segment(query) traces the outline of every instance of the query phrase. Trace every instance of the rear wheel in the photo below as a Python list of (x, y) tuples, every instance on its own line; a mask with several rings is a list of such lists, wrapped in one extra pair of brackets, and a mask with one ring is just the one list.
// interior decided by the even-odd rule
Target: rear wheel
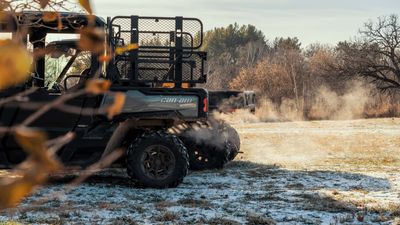
[(228, 162), (234, 159), (238, 154), (240, 150), (240, 139), (239, 135), (235, 129), (225, 122), (210, 118), (206, 124), (202, 124), (200, 125), (196, 124), (185, 129), (180, 135), (181, 140), (183, 141), (188, 150), (190, 158), (190, 169), (193, 170), (218, 169), (222, 168)]
[(128, 174), (138, 187), (169, 188), (178, 186), (183, 180), (187, 173), (189, 165), (189, 157), (187, 151), (182, 142), (176, 136), (161, 131), (146, 133), (134, 141), (128, 149), (127, 154), (127, 168)]
[(238, 154), (239, 153), (241, 144), (240, 137), (237, 131), (231, 126), (228, 124), (224, 123), (220, 125), (221, 127), (222, 132), (225, 137), (227, 141), (227, 146), (229, 149), (229, 154), (228, 158), (230, 162), (231, 161), (235, 159), (235, 158)]

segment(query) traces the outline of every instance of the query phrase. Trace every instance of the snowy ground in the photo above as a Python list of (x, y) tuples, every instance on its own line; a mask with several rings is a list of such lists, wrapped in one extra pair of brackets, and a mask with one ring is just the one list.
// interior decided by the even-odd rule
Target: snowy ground
[(125, 176), (124, 171), (109, 171), (98, 174), (76, 189), (66, 194), (61, 198), (44, 201), (37, 201), (58, 191), (62, 191), (67, 181), (57, 181), (26, 200), (15, 210), (0, 212), (0, 221), (41, 224), (208, 224), (394, 224), (400, 224), (400, 119), (380, 119), (373, 120), (267, 123), (246, 123), (234, 125), (241, 134), (243, 154), (223, 170), (191, 173), (178, 188), (165, 190), (135, 189)]

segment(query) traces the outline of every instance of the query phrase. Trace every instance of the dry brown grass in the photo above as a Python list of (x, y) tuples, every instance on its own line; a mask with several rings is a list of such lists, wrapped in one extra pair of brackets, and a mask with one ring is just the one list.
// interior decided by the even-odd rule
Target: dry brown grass
[(280, 164), (290, 168), (307, 169), (314, 167), (321, 167), (329, 169), (345, 167), (349, 168), (365, 170), (369, 168), (374, 171), (377, 167), (382, 168), (386, 166), (392, 168), (400, 168), (400, 155), (398, 149), (400, 145), (400, 140), (396, 134), (386, 134), (396, 130), (400, 125), (400, 119), (374, 119), (372, 120), (338, 121), (320, 121), (306, 122), (239, 124), (235, 125), (241, 135), (242, 143), (242, 159), (269, 165)]

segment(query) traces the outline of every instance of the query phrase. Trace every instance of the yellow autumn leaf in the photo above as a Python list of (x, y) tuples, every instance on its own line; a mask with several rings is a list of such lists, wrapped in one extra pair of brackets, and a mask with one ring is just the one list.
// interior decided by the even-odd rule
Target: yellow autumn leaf
[(87, 93), (97, 95), (104, 93), (108, 91), (111, 85), (111, 83), (109, 80), (99, 79), (91, 79), (93, 80), (88, 80), (86, 84), (86, 88), (85, 89)]
[(44, 12), (42, 18), (44, 22), (52, 22), (58, 19), (59, 13), (55, 12)]
[(93, 14), (92, 8), (91, 7), (90, 0), (79, 0), (80, 5), (90, 14)]
[(111, 119), (116, 115), (120, 114), (124, 106), (126, 98), (126, 96), (124, 93), (118, 92), (116, 94), (115, 92), (113, 104), (107, 108), (107, 115), (108, 119)]
[(47, 140), (47, 136), (44, 132), (29, 128), (23, 127), (19, 127), (15, 129), (14, 135), (17, 142), (35, 161), (40, 163), (42, 167), (46, 168), (50, 171), (58, 170), (60, 167), (59, 163), (51, 156), (47, 149), (47, 145), (46, 144)]
[(57, 27), (58, 31), (61, 31), (63, 29), (63, 25), (61, 17), (61, 15), (58, 15), (57, 20)]
[(12, 178), (14, 179), (4, 178), (0, 179), (0, 210), (8, 208), (15, 207), (21, 200), (32, 192), (33, 192), (36, 187), (45, 183), (49, 175), (49, 171), (39, 163), (30, 161), (29, 164), (30, 165), (29, 169), (25, 170), (22, 177)]
[(41, 154), (41, 153), (46, 147), (47, 136), (44, 132), (24, 127), (20, 127), (15, 129), (15, 138), (19, 145), (26, 151), (30, 154), (35, 155)]
[(78, 45), (81, 50), (86, 51), (90, 51), (96, 53), (103, 53), (105, 49), (105, 34), (104, 30), (97, 28), (92, 28), (89, 27), (81, 29), (80, 34), (80, 39)]
[(14, 207), (25, 197), (33, 190), (36, 184), (35, 184), (31, 181), (28, 179), (22, 178), (24, 179), (18, 179), (10, 183), (6, 184), (2, 184), (0, 183), (1, 190), (0, 197), (0, 209), (4, 209)]
[(134, 44), (125, 45), (127, 46), (118, 47), (115, 49), (115, 53), (116, 55), (120, 55), (124, 53), (125, 52), (135, 50), (139, 48), (138, 44), (132, 43)]
[(29, 77), (31, 68), (32, 60), (32, 56), (22, 44), (16, 42), (9, 39), (4, 40), (0, 40), (0, 90), (22, 83)]

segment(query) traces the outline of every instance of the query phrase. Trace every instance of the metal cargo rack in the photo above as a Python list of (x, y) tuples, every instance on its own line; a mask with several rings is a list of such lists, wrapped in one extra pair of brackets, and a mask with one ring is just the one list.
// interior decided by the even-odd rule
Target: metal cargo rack
[(192, 85), (206, 82), (205, 65), (207, 54), (198, 50), (201, 46), (203, 42), (203, 25), (201, 21), (194, 18), (172, 17), (150, 17), (128, 16), (118, 16), (108, 20), (108, 25), (109, 41), (115, 50), (116, 47), (134, 43), (139, 43), (139, 49), (130, 51), (115, 57), (113, 64), (115, 66), (120, 81), (134, 84), (153, 83), (151, 84), (174, 83), (178, 88), (183, 83), (188, 83)]

